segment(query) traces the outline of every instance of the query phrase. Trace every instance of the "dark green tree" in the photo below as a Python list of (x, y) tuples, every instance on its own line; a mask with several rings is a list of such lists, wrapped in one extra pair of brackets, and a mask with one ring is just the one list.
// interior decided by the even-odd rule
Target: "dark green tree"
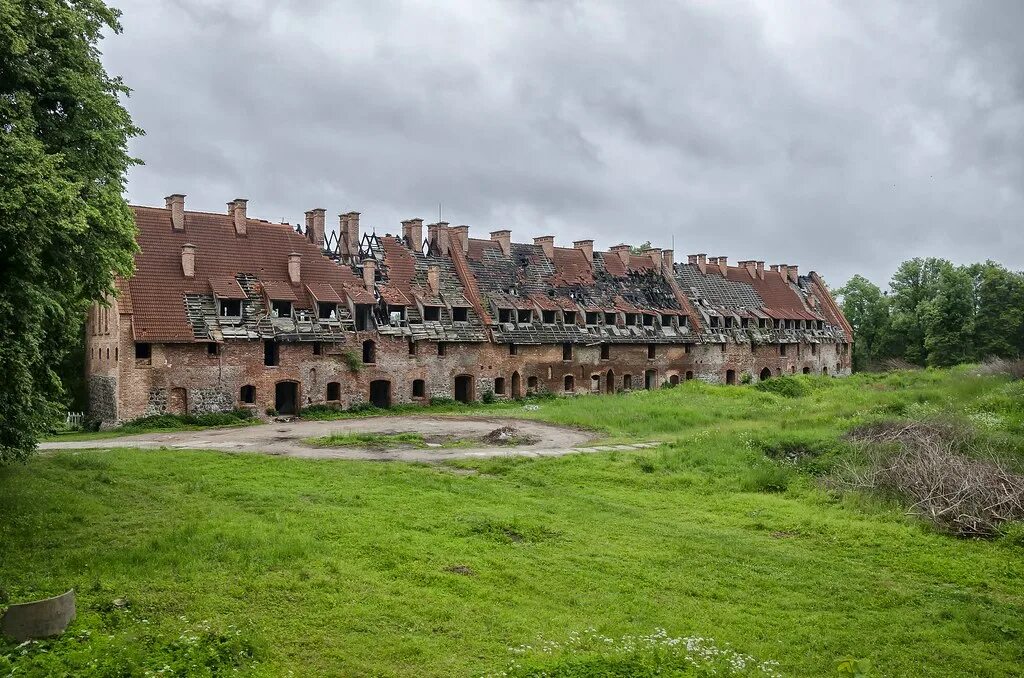
[(1024, 274), (1012, 272), (995, 262), (989, 261), (982, 264), (975, 264), (967, 268), (974, 282), (975, 325), (972, 343), (976, 359), (982, 360), (989, 357), (1016, 358), (1024, 354)]
[(921, 365), (926, 365), (929, 351), (926, 345), (927, 328), (924, 315), (924, 306), (933, 300), (938, 292), (940, 276), (943, 272), (953, 268), (952, 263), (944, 259), (928, 258), (916, 258), (902, 263), (893, 276), (890, 283), (891, 295), (891, 323), (894, 342), (894, 353), (909, 361)]
[(975, 317), (974, 312), (973, 281), (966, 268), (949, 266), (940, 269), (936, 282), (936, 292), (932, 298), (923, 302), (918, 306), (925, 331), (925, 345), (927, 364), (931, 366), (944, 367), (970, 361), (974, 355), (973, 338)]
[(854, 341), (853, 364), (855, 370), (863, 370), (876, 360), (891, 357), (891, 335), (889, 301), (879, 287), (862, 276), (856, 275), (835, 292), (841, 299), (843, 313), (854, 329)]
[(142, 131), (135, 127), (119, 99), (129, 92), (120, 79), (109, 76), (100, 62), (98, 45), (103, 29), (120, 32), (119, 13), (99, 0), (0, 0), (0, 375), (0, 462), (22, 459), (32, 450), (36, 441), (64, 407), (66, 395), (57, 370), (77, 341), (90, 302), (114, 291), (114, 276), (130, 274), (136, 244), (132, 214), (122, 195), (128, 168), (136, 161), (127, 154), (127, 141)]

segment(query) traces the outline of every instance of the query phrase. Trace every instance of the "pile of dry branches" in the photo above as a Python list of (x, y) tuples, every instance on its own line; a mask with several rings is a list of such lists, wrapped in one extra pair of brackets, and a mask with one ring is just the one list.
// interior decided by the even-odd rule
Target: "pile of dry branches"
[(870, 426), (855, 432), (850, 436), (865, 445), (870, 461), (866, 468), (847, 467), (845, 477), (848, 485), (862, 489), (879, 490), (897, 495), (910, 503), (909, 513), (927, 518), (943, 530), (962, 537), (994, 537), (1004, 522), (1024, 520), (1024, 475), (1016, 474), (1001, 460), (983, 458), (973, 446), (973, 436), (969, 428), (963, 425), (939, 422), (901, 422)]
[(1014, 379), (1024, 379), (1024, 359), (1016, 359), (988, 358), (977, 368), (976, 373), (982, 375), (1008, 376)]

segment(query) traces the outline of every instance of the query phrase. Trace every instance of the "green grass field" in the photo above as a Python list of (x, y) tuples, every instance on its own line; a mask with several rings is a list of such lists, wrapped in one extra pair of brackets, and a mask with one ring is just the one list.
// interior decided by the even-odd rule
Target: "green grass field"
[[(481, 676), (509, 669), (523, 676), (546, 666), (556, 675), (646, 675), (635, 662), (625, 669), (544, 650), (544, 638), (562, 643), (582, 632), (617, 638), (656, 633), (705, 638), (763, 661), (775, 661), (782, 676), (834, 676), (843, 658), (868, 659), (876, 676), (1020, 676), (1024, 662), (1024, 549), (1019, 531), (991, 541), (966, 541), (940, 534), (884, 499), (827, 490), (821, 480), (837, 462), (857, 455), (840, 437), (858, 424), (897, 418), (954, 417), (974, 422), (1001, 454), (1024, 460), (1024, 388), (1000, 379), (971, 377), (963, 371), (861, 375), (845, 380), (800, 378), (805, 396), (787, 397), (751, 388), (688, 384), (662, 391), (538, 401), (536, 409), (508, 403), (479, 410), (594, 428), (613, 441), (664, 440), (661, 448), (541, 459), (494, 458), (439, 465), (306, 460), (197, 451), (111, 450), (38, 455), (25, 465), (0, 470), (0, 605), (77, 589), (80, 615), (62, 639), (19, 648), (0, 644), (0, 675), (162, 675), (289, 675)], [(710, 675), (681, 664), (674, 675)], [(797, 465), (774, 459), (798, 451)]]

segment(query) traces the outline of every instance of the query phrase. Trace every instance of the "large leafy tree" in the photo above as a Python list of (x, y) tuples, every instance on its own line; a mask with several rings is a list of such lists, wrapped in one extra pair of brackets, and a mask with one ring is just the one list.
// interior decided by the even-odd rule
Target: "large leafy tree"
[(948, 266), (940, 270), (937, 278), (934, 297), (918, 305), (922, 323), (925, 329), (925, 345), (927, 365), (940, 367), (949, 366), (969, 361), (974, 356), (973, 336), (975, 316), (974, 311), (972, 278), (965, 268)]
[(977, 357), (982, 359), (992, 356), (1007, 358), (1015, 358), (1024, 354), (1024, 274), (1011, 272), (996, 262), (988, 261), (982, 264), (975, 264), (967, 268), (974, 281), (975, 318), (973, 344)]
[(855, 370), (863, 370), (874, 361), (891, 355), (891, 334), (889, 300), (876, 285), (860, 275), (855, 275), (841, 288), (835, 291), (841, 297), (843, 313), (853, 328), (855, 337), (853, 359)]
[(56, 370), (79, 336), (89, 303), (114, 291), (114, 276), (130, 274), (136, 244), (132, 214), (122, 195), (127, 169), (136, 161), (127, 154), (127, 140), (140, 133), (119, 101), (128, 91), (120, 79), (109, 76), (101, 64), (97, 46), (104, 29), (119, 33), (118, 12), (98, 0), (0, 0), (0, 376), (0, 462), (24, 458), (64, 404), (65, 393)]
[(893, 276), (890, 283), (891, 295), (891, 318), (893, 334), (897, 342), (895, 353), (916, 364), (926, 365), (929, 351), (926, 345), (927, 326), (924, 314), (925, 308), (937, 295), (942, 273), (953, 268), (952, 263), (944, 259), (930, 258), (915, 258), (902, 263)]

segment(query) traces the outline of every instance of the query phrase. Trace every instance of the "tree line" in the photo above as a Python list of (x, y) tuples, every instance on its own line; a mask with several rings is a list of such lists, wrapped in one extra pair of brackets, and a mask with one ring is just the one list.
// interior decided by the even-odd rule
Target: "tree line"
[(1012, 271), (993, 261), (958, 266), (942, 258), (915, 258), (901, 263), (892, 277), (886, 292), (863, 276), (856, 275), (835, 292), (854, 331), (854, 370), (870, 369), (892, 359), (899, 359), (915, 365), (943, 367), (995, 357), (1013, 359), (1024, 356), (1024, 272)]

